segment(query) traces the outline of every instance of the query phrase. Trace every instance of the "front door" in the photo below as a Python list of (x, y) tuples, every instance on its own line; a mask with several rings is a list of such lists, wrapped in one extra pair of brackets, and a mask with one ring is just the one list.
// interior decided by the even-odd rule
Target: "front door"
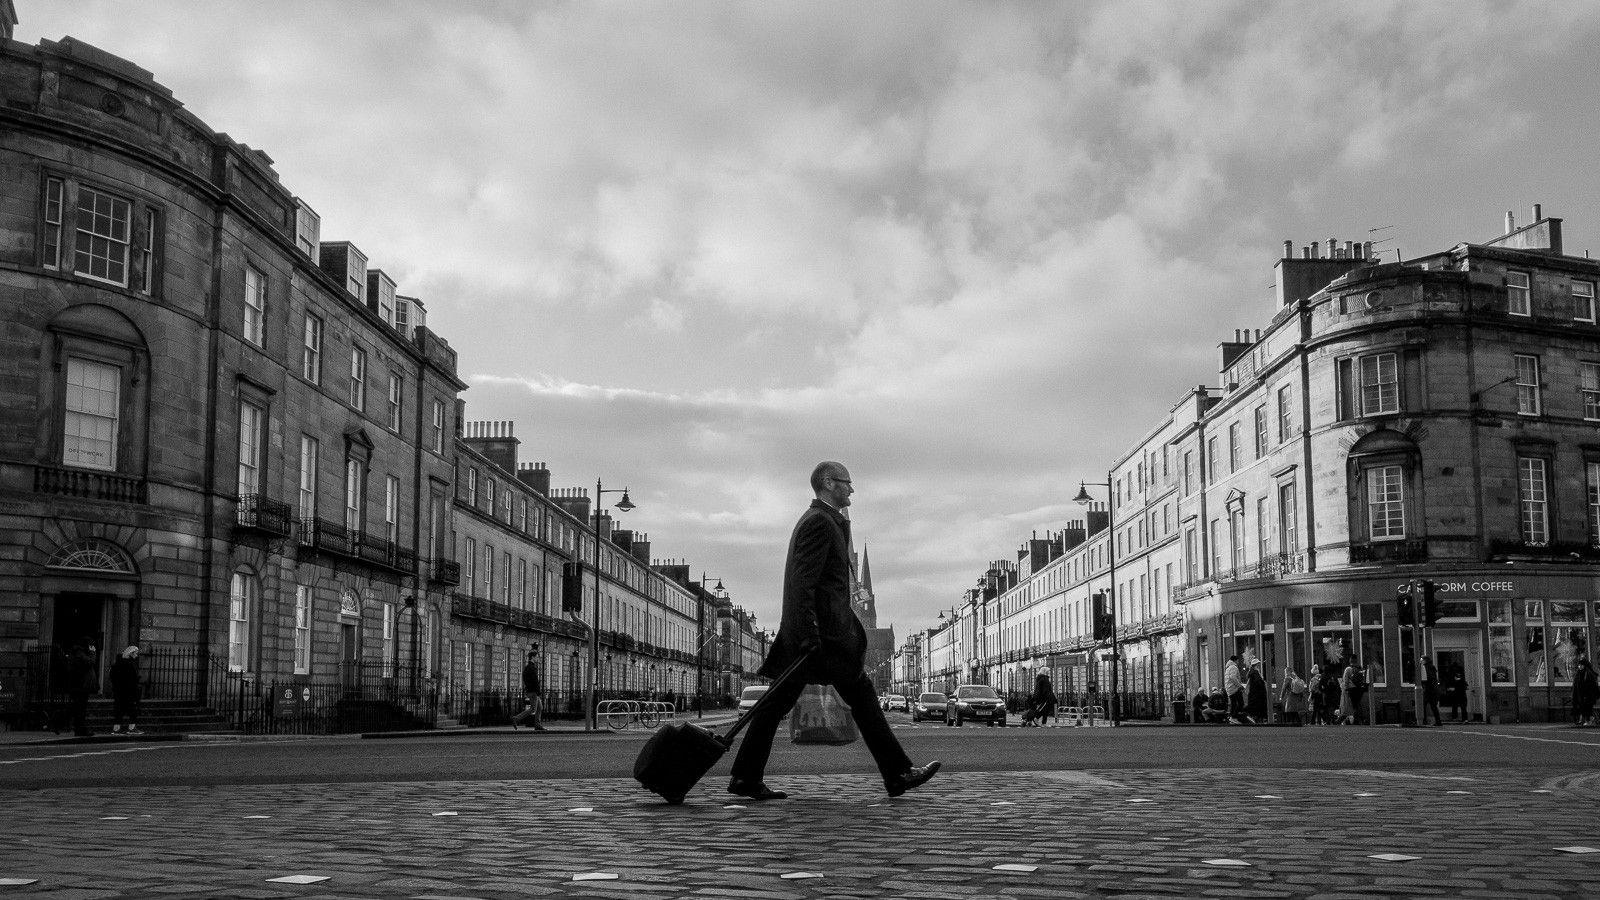
[[(110, 597), (106, 595), (82, 593), (62, 593), (55, 597), (52, 611), (51, 644), (62, 652), (56, 655), (56, 659), (65, 659), (64, 654), (80, 642), (86, 642), (94, 647), (97, 675), (104, 676), (103, 663), (108, 657), (105, 645), (107, 613)], [(64, 678), (65, 672), (52, 672), (53, 677)]]
[[(1437, 667), (1441, 681), (1445, 686), (1449, 686), (1452, 673), (1460, 672), (1464, 675), (1467, 687), (1466, 696), (1466, 711), (1468, 719), (1482, 720), (1485, 713), (1480, 635), (1475, 631), (1435, 629), (1433, 639)], [(1448, 693), (1441, 693), (1441, 703), (1448, 715)]]
[(360, 662), (359, 627), (357, 623), (343, 622), (341, 626), (341, 682), (347, 695), (358, 693), (360, 685)]

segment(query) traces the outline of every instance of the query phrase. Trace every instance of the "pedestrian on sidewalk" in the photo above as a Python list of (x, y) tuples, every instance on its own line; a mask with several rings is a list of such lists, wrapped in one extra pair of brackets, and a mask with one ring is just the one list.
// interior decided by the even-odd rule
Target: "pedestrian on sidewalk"
[(510, 718), (514, 730), (530, 715), (533, 720), (533, 729), (538, 732), (547, 730), (542, 723), (542, 687), (540, 676), (539, 649), (537, 644), (527, 652), (527, 661), (522, 671), (523, 697), (523, 710)]
[(1228, 709), (1230, 718), (1235, 721), (1244, 721), (1244, 685), (1240, 665), (1240, 657), (1236, 655), (1229, 657), (1224, 668), (1223, 690), (1228, 699)]
[[(139, 735), (143, 733), (137, 725), (141, 696), (141, 679), (138, 663), (140, 651), (136, 645), (130, 645), (123, 650), (110, 669), (109, 677), (113, 699), (113, 734)], [(124, 729), (124, 718), (128, 723)]]
[(1300, 678), (1291, 666), (1286, 666), (1283, 675), (1283, 681), (1280, 691), (1280, 700), (1283, 710), (1285, 723), (1294, 726), (1302, 725), (1302, 715), (1307, 705), (1309, 686), (1305, 680)]
[(1329, 721), (1323, 688), (1323, 676), (1320, 666), (1314, 665), (1310, 671), (1310, 675), (1306, 682), (1310, 716), (1310, 725), (1325, 725)]
[(1436, 665), (1431, 657), (1425, 655), (1421, 657), (1421, 670), (1420, 674), (1423, 698), (1422, 713), (1419, 724), (1427, 726), (1428, 713), (1432, 713), (1434, 727), (1442, 726), (1439, 704), (1441, 686)]
[(1600, 697), (1600, 682), (1593, 667), (1586, 658), (1580, 657), (1575, 667), (1572, 695), (1575, 723), (1581, 726), (1594, 725), (1594, 709), (1597, 701)]
[(1030, 710), (1033, 715), (1032, 724), (1036, 726), (1044, 726), (1050, 717), (1055, 715), (1058, 701), (1048, 672), (1042, 671), (1037, 674), (1033, 695), (1030, 699)]
[(773, 685), (763, 703), (755, 710), (732, 767), (727, 792), (759, 801), (782, 799), (788, 795), (764, 784), (764, 772), (778, 725), (794, 706), (808, 684), (831, 684), (851, 710), (852, 717), (883, 778), (887, 793), (892, 797), (926, 783), (940, 769), (938, 761), (915, 767), (894, 735), (876, 699), (876, 689), (865, 671), (866, 633), (851, 604), (853, 571), (849, 520), (845, 513), (854, 490), (849, 471), (841, 463), (829, 461), (816, 465), (809, 480), (816, 498), (796, 523), (788, 549), (784, 575), (782, 612), (778, 632), (758, 673), (769, 680), (786, 671), (796, 660), (802, 663), (796, 674)]
[(1251, 664), (1246, 679), (1245, 719), (1251, 724), (1266, 724), (1270, 721), (1269, 710), (1270, 704), (1268, 687), (1261, 669), (1261, 663), (1257, 661)]
[(1345, 667), (1340, 679), (1341, 692), (1343, 698), (1339, 712), (1340, 724), (1357, 724), (1363, 696), (1366, 691), (1366, 679), (1363, 668), (1352, 659)]
[(1459, 723), (1467, 722), (1466, 702), (1468, 687), (1463, 668), (1458, 665), (1452, 665), (1448, 676), (1445, 681), (1446, 698), (1451, 706), (1453, 720)]
[(75, 736), (90, 736), (92, 733), (87, 724), (89, 696), (100, 688), (97, 670), (97, 648), (86, 639), (79, 639), (68, 653), (67, 670), (70, 721)]
[(1339, 714), (1343, 703), (1343, 691), (1341, 678), (1333, 663), (1329, 663), (1322, 671), (1322, 692), (1324, 703), (1324, 724), (1331, 725), (1342, 724), (1342, 719)]

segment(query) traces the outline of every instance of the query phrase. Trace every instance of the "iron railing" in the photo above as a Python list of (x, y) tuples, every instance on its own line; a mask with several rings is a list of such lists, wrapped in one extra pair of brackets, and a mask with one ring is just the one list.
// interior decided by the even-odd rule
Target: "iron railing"
[(294, 520), (294, 510), (289, 504), (273, 500), (261, 493), (251, 493), (240, 496), (237, 508), (237, 523), (240, 528), (257, 530), (281, 537), (287, 537), (291, 534)]
[(390, 540), (366, 534), (358, 529), (351, 529), (342, 524), (321, 518), (307, 517), (300, 520), (299, 544), (329, 553), (378, 565), (408, 574), (416, 572), (418, 560), (416, 551)]
[(459, 585), (461, 580), (461, 565), (458, 561), (451, 559), (436, 558), (431, 561), (430, 574), (430, 580), (435, 583), (449, 585)]

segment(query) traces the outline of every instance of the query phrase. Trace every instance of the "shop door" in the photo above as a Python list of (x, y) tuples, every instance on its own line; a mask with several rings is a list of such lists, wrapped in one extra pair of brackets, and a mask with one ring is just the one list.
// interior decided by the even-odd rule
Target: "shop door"
[[(1451, 673), (1459, 672), (1464, 675), (1466, 682), (1466, 711), (1468, 719), (1482, 721), (1485, 713), (1483, 683), (1484, 678), (1479, 636), (1476, 632), (1435, 629), (1433, 643), (1438, 671), (1443, 684), (1449, 686)], [(1441, 706), (1448, 715), (1449, 694), (1441, 693)]]

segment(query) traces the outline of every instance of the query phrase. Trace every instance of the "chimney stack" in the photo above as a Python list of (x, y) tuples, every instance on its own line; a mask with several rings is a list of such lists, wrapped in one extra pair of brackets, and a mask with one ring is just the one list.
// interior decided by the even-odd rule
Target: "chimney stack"
[(544, 462), (519, 465), (516, 474), (518, 479), (532, 490), (543, 495), (549, 495), (551, 476)]
[(1505, 233), (1509, 234), (1514, 231), (1516, 227), (1515, 225), (1514, 212), (1508, 210), (1505, 215)]

